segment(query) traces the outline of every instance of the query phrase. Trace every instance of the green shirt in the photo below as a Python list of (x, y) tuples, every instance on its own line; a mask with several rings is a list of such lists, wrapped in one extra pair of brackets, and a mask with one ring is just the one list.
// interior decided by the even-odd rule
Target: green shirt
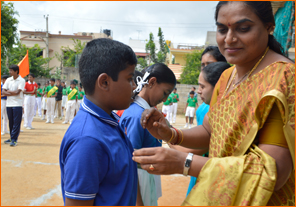
[[(42, 95), (38, 94), (41, 93), (42, 94), (43, 93), (43, 90), (41, 88), (37, 89), (37, 97), (42, 97)], [(38, 92), (39, 92), (39, 93)]]
[[(74, 96), (70, 99), (68, 100), (76, 100), (76, 96), (78, 95), (78, 89)], [(67, 94), (69, 95), (71, 93), (72, 89), (70, 88), (67, 89)]]
[[(84, 91), (80, 91), (79, 93), (78, 91), (78, 100), (82, 100), (84, 95), (85, 95), (85, 92)], [(81, 96), (80, 97), (80, 95), (81, 95)]]
[[(47, 93), (54, 87), (56, 86), (53, 86), (49, 85), (48, 87), (47, 85), (45, 92)], [(56, 94), (57, 90), (51, 95), (54, 96)]]
[(62, 95), (67, 95), (67, 88), (63, 88), (62, 93)]
[[(176, 99), (179, 99), (179, 95), (176, 93), (171, 93), (170, 97), (171, 96), (172, 97), (172, 101), (173, 103), (177, 103), (179, 101)], [(174, 97), (175, 95), (176, 97), (177, 98)]]
[(169, 96), (165, 102), (164, 101), (163, 105), (170, 105), (168, 104), (172, 103), (172, 98)]
[(195, 98), (190, 98), (192, 97), (188, 98), (187, 102), (188, 104), (188, 106), (192, 107), (196, 107), (197, 102), (197, 98), (193, 97)]

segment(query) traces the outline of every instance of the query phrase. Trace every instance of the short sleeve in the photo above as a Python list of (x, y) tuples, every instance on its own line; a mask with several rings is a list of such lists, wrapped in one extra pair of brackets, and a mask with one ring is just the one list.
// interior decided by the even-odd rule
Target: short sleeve
[(2, 88), (8, 90), (8, 84), (9, 80), (7, 79), (4, 84)]
[(107, 172), (109, 159), (108, 155), (104, 149), (101, 143), (96, 139), (89, 137), (81, 137), (83, 138), (76, 139), (71, 145), (67, 151), (64, 163), (64, 178), (63, 176), (65, 196), (68, 198), (79, 200), (89, 200), (94, 199), (96, 195), (99, 191), (100, 183), (104, 178)]
[(189, 99), (187, 99), (187, 103), (189, 103)]
[(18, 87), (18, 89), (24, 91), (26, 82), (24, 81), (26, 80), (22, 79), (19, 84)]
[(141, 125), (140, 124), (140, 116), (138, 117), (132, 117), (128, 116), (130, 117), (124, 117), (124, 118), (120, 120), (120, 125), (123, 131), (127, 133), (126, 134), (132, 145), (134, 149), (138, 149), (142, 148), (144, 140), (144, 131)]

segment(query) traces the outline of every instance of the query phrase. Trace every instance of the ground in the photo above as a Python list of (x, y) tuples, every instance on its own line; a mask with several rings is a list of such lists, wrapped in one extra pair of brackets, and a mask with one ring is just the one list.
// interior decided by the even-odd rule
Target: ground
[[(34, 129), (29, 130), (22, 128), (23, 132), (20, 133), (18, 144), (16, 147), (11, 147), (3, 142), (10, 137), (8, 134), (1, 136), (1, 206), (8, 206), (40, 205), (44, 206), (59, 206), (63, 205), (63, 201), (61, 193), (60, 183), (59, 152), (60, 144), (65, 133), (69, 125), (61, 124), (63, 120), (55, 119), (55, 124), (45, 124), (45, 121), (41, 121), (39, 117), (34, 117), (33, 125)], [(166, 175), (161, 177), (162, 183), (162, 196), (158, 202), (160, 206), (180, 206), (185, 197), (190, 178), (180, 175)], [(177, 117), (177, 122), (173, 125), (178, 128), (182, 128), (185, 123), (185, 117), (181, 115)]]

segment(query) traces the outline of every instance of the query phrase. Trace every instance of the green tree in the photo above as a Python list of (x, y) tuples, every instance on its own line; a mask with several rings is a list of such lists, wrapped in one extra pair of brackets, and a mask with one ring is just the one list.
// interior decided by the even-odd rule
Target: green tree
[(75, 62), (79, 54), (81, 54), (86, 44), (86, 42), (83, 42), (82, 44), (81, 40), (72, 38), (74, 47), (74, 49), (71, 49), (69, 46), (65, 47), (61, 47), (61, 49), (63, 52), (63, 64), (61, 65), (68, 67), (75, 67)]
[(28, 49), (29, 57), (29, 63), (30, 73), (32, 73), (37, 77), (50, 77), (50, 70), (54, 69), (52, 68), (47, 68), (47, 66), (48, 62), (53, 58), (43, 58), (42, 54), (43, 50), (44, 49), (40, 48), (38, 44), (36, 44), (32, 47), (29, 48), (19, 42), (16, 46), (12, 48), (9, 54), (9, 65), (13, 64), (17, 64), (23, 59), (26, 54)]
[(168, 54), (168, 46), (167, 48), (165, 40), (163, 34), (163, 33), (160, 27), (159, 28), (158, 33), (159, 41), (160, 49), (159, 47), (159, 52), (157, 54), (157, 62), (160, 63), (165, 63), (167, 52)]
[(156, 59), (155, 48), (156, 50), (155, 46), (153, 33), (150, 33), (149, 36), (149, 40), (147, 44), (146, 45), (146, 53), (149, 53), (149, 63), (148, 63), (150, 66), (151, 61), (155, 63), (158, 61)]
[(18, 21), (16, 17), (15, 16), (19, 14), (17, 13), (19, 12), (15, 11), (13, 3), (9, 2), (10, 3), (6, 3), (2, 1), (1, 4), (1, 69), (2, 67), (1, 73), (6, 72), (8, 67), (8, 56), (9, 50), (11, 50), (16, 41), (17, 37), (17, 27)]
[(145, 58), (137, 57), (137, 64), (138, 62), (136, 69), (136, 70), (141, 71), (146, 67), (148, 66), (147, 60)]
[(185, 60), (186, 58), (186, 64), (182, 71), (181, 78), (180, 80), (181, 84), (191, 84), (196, 85), (198, 84), (198, 80), (201, 68), (201, 56), (203, 51), (196, 50), (191, 53), (186, 55)]

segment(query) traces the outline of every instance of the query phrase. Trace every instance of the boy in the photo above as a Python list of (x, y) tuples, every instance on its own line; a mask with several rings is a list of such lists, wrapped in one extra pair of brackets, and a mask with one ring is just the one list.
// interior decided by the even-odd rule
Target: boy
[(173, 105), (171, 107), (171, 113), (170, 122), (171, 124), (176, 122), (176, 118), (177, 110), (178, 106), (179, 96), (177, 93), (177, 88), (175, 88), (171, 94)]
[(34, 74), (30, 73), (28, 76), (28, 82), (25, 83), (24, 94), (24, 126), (25, 128), (30, 130), (34, 128), (32, 128), (32, 123), (34, 115), (35, 101), (35, 96), (38, 86), (34, 81), (35, 77)]
[(36, 116), (36, 111), (38, 107), (38, 116), (40, 117), (42, 116), (41, 107), (41, 101), (43, 94), (43, 90), (40, 88), (41, 84), (39, 83), (37, 83), (38, 86), (36, 94), (36, 96), (35, 107), (34, 112)]
[(55, 80), (56, 79), (52, 78), (50, 80), (50, 85), (46, 87), (45, 93), (47, 98), (47, 104), (46, 102), (47, 112), (47, 121), (44, 123), (50, 123), (50, 121), (53, 125), (54, 121), (54, 112), (55, 102), (55, 98), (57, 95), (57, 93), (58, 87), (54, 86), (55, 82)]
[(192, 86), (191, 90), (188, 94), (188, 98), (190, 98), (190, 93), (193, 92), (194, 92), (194, 98), (197, 98), (198, 94), (194, 91), (197, 89), (193, 86)]
[(100, 38), (91, 41), (87, 43), (81, 56), (79, 63), (79, 70), (80, 78), (86, 94), (81, 105), (80, 109), (66, 133), (61, 144), (60, 155), (61, 179), (62, 192), (65, 205), (78, 205), (83, 206), (87, 205), (110, 206), (132, 206), (136, 204), (137, 190), (137, 165), (132, 159), (133, 148), (130, 142), (118, 124), (118, 116), (111, 111), (116, 110), (127, 109), (132, 101), (133, 91), (136, 87), (133, 80), (134, 72), (137, 61), (135, 54), (130, 47), (119, 42), (110, 39)]
[(1, 135), (4, 135), (5, 133), (9, 134), (8, 127), (7, 128), (8, 120), (8, 119), (6, 107), (7, 96), (3, 95), (2, 94), (2, 88), (6, 80), (9, 76), (7, 75), (2, 75), (1, 78)]
[(57, 92), (57, 96), (55, 98), (55, 115), (56, 113), (55, 117), (58, 116), (61, 121), (62, 118), (62, 114), (61, 116), (62, 108), (62, 102), (63, 90), (63, 86), (61, 84), (61, 80), (59, 79), (57, 79), (57, 82), (56, 87), (58, 88)]
[(190, 123), (189, 128), (189, 130), (192, 126), (194, 117), (196, 106), (198, 106), (197, 99), (194, 95), (195, 95), (195, 92), (193, 91), (191, 91), (189, 95), (190, 95), (190, 96), (187, 101), (185, 109), (186, 111), (185, 115), (186, 119), (186, 125), (183, 127), (186, 128), (188, 127), (188, 116), (189, 118)]
[(6, 106), (9, 123), (10, 135), (11, 138), (3, 142), (6, 144), (10, 144), (11, 147), (17, 146), (17, 142), (20, 131), (21, 124), (22, 118), (23, 94), (23, 93), (25, 85), (25, 81), (19, 74), (19, 66), (15, 65), (11, 65), (9, 68), (9, 74), (12, 76), (8, 78), (7, 79), (5, 83), (4, 82), (2, 94), (7, 96), (7, 101)]
[(61, 123), (63, 124), (67, 124), (69, 121), (71, 125), (74, 115), (76, 107), (78, 91), (77, 90), (75, 87), (76, 87), (76, 82), (72, 81), (71, 81), (69, 90), (67, 88), (68, 99), (66, 111), (65, 121)]
[(76, 109), (76, 113), (79, 111), (80, 105), (82, 102), (83, 98), (85, 94), (82, 90), (82, 85), (80, 84), (78, 88), (79, 92), (78, 90), (77, 100)]
[(41, 120), (45, 120), (46, 111), (47, 109), (47, 105), (46, 107), (47, 101), (46, 92), (45, 92), (47, 87), (49, 84), (49, 83), (47, 80), (43, 89), (42, 88), (43, 92), (42, 104), (43, 112), (43, 118), (42, 116)]
[(62, 100), (62, 118), (64, 115), (64, 111), (67, 101), (67, 91), (66, 93), (67, 89), (65, 83), (66, 82), (62, 82), (61, 84), (63, 88), (62, 95), (63, 93)]
[(162, 113), (166, 114), (166, 117), (164, 118), (166, 118), (168, 122), (170, 122), (171, 116), (171, 111), (172, 101), (172, 97), (170, 96), (169, 95), (167, 99), (164, 103), (163, 101), (162, 112)]

